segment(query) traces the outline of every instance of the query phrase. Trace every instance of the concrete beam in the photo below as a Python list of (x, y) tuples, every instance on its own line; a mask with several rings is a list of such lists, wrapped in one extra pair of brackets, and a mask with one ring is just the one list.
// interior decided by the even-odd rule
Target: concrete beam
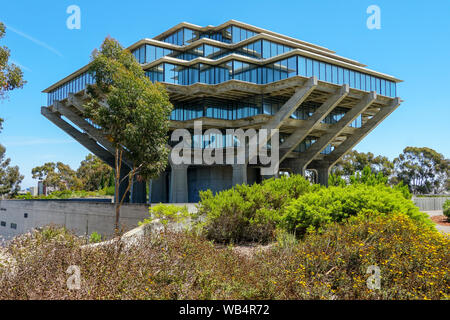
[(319, 155), (329, 144), (331, 144), (336, 137), (345, 130), (346, 127), (348, 126), (376, 100), (377, 96), (376, 92), (370, 92), (354, 107), (348, 110), (344, 117), (340, 119), (337, 123), (333, 124), (328, 131), (324, 134), (304, 152), (301, 155), (301, 160), (302, 160), (304, 169), (306, 169), (307, 165), (313, 161), (315, 157)]
[(103, 135), (101, 131), (90, 124), (83, 118), (79, 116), (69, 109), (66, 105), (59, 101), (55, 101), (53, 105), (54, 106), (54, 110), (58, 112), (66, 117), (89, 135), (109, 151), (113, 154), (115, 153), (115, 148)]
[(67, 100), (69, 104), (73, 106), (81, 112), (84, 113), (85, 110), (84, 109), (83, 104), (84, 106), (84, 101), (79, 97), (73, 93), (69, 93), (68, 96)]
[(294, 95), (289, 99), (271, 119), (265, 124), (260, 129), (279, 129), (282, 125), (285, 120), (287, 120), (306, 99), (316, 87), (318, 83), (317, 77), (312, 77), (308, 79), (303, 87), (297, 88)]
[[(280, 128), (286, 120), (288, 120), (290, 117), (297, 109), (307, 98), (314, 90), (317, 87), (318, 81), (316, 77), (310, 77), (305, 83), (302, 87), (296, 89), (295, 94), (282, 106), (278, 112), (269, 119), (266, 123), (261, 126), (261, 129), (266, 129), (268, 133), (265, 140), (258, 141), (258, 150), (259, 150), (265, 147), (267, 143), (272, 137), (272, 130)], [(246, 165), (257, 155), (246, 155)]]
[(365, 137), (375, 128), (388, 116), (397, 109), (401, 102), (400, 98), (396, 98), (389, 106), (383, 107), (371, 118), (360, 128), (358, 128), (356, 133), (350, 136), (343, 142), (338, 146), (328, 155), (324, 156), (324, 161), (329, 163), (331, 167), (335, 165), (340, 159), (344, 155), (351, 150)]
[(57, 126), (64, 131), (103, 161), (109, 165), (114, 169), (115, 163), (114, 156), (102, 147), (96, 143), (96, 141), (89, 137), (89, 135), (81, 132), (62, 119), (61, 119), (60, 115), (51, 111), (46, 107), (41, 107), (41, 114)]
[(169, 203), (188, 203), (188, 180), (187, 173), (188, 165), (175, 165), (171, 164), (171, 170), (172, 168), (171, 175), (170, 192), (170, 196)]
[(349, 91), (349, 86), (345, 83), (341, 88), (316, 110), (312, 116), (305, 120), (305, 123), (290, 135), (284, 142), (280, 147), (280, 161), (283, 161), (287, 156), (292, 151), (309, 135), (338, 104), (348, 95)]

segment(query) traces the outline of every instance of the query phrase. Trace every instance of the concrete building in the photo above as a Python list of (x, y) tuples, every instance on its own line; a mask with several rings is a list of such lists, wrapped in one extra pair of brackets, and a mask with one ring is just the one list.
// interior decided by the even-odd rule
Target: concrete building
[[(302, 174), (307, 170), (313, 170), (319, 183), (327, 184), (330, 169), (342, 156), (356, 145), (374, 128), (398, 107), (401, 101), (397, 96), (397, 84), (400, 80), (392, 76), (369, 69), (362, 63), (338, 55), (332, 50), (240, 22), (232, 20), (218, 26), (202, 27), (183, 22), (152, 39), (143, 39), (128, 48), (140, 63), (150, 79), (164, 84), (168, 91), (174, 108), (171, 118), (171, 130), (182, 128), (193, 130), (195, 120), (202, 120), (204, 130), (214, 128), (224, 131), (230, 128), (279, 129), (280, 171)], [(265, 178), (261, 174), (262, 163), (251, 164), (247, 157), (245, 163), (238, 165), (170, 165), (160, 178), (150, 182), (150, 198), (152, 202), (168, 202), (181, 203), (197, 201), (199, 190), (220, 191), (236, 184), (258, 182)], [(108, 164), (113, 165), (114, 153), (111, 145), (97, 126), (83, 116), (83, 103), (88, 98), (85, 92), (86, 86), (94, 83), (94, 79), (87, 71), (87, 65), (43, 91), (48, 94), (48, 105), (42, 108), (42, 114)], [(145, 183), (134, 182), (129, 202), (139, 203), (147, 201)], [(193, 149), (201, 149), (208, 147), (200, 137), (193, 136)], [(227, 148), (236, 148), (235, 141), (224, 134), (222, 147)], [(124, 192), (125, 186), (121, 186), (120, 192)]]

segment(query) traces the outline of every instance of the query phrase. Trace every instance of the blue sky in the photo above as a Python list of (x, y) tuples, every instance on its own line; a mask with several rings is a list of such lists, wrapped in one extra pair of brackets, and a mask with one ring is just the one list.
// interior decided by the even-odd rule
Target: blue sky
[[(24, 89), (11, 93), (9, 99), (0, 103), (0, 116), (5, 119), (4, 129), (0, 136), (0, 142), (7, 147), (7, 155), (25, 176), (22, 187), (29, 187), (37, 183), (31, 177), (31, 168), (49, 161), (61, 161), (77, 168), (88, 152), (70, 137), (51, 123), (40, 114), (40, 107), (46, 104), (46, 95), (40, 91), (89, 62), (91, 52), (109, 35), (119, 40), (126, 47), (145, 37), (153, 37), (183, 21), (201, 25), (218, 25), (230, 19), (238, 20), (329, 48), (344, 56), (366, 63), (369, 68), (393, 75), (405, 81), (398, 88), (398, 94), (405, 102), (377, 128), (357, 146), (356, 150), (386, 155), (392, 160), (407, 146), (428, 146), (450, 158), (450, 103), (449, 96), (450, 58), (450, 1), (383, 1), (379, 0), (325, 1), (264, 1), (236, 0), (218, 1), (151, 1), (108, 1), (104, 0), (38, 1), (15, 0), (1, 3), (0, 20), (10, 27), (5, 38), (0, 44), (8, 46), (12, 52), (12, 60), (22, 66), (28, 83)], [(67, 15), (66, 10), (69, 5), (78, 5), (81, 10), (81, 30), (69, 30), (66, 26)], [(374, 4), (381, 8), (381, 30), (369, 30), (366, 25), (368, 6)]]

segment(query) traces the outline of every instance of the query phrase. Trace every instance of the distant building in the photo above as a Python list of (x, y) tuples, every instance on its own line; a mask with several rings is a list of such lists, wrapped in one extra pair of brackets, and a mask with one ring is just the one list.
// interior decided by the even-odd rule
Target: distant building
[(46, 195), (46, 192), (45, 187), (43, 181), (39, 181), (38, 184), (37, 191), (37, 195)]
[(29, 193), (33, 196), (37, 196), (38, 194), (38, 187), (30, 187), (29, 189)]

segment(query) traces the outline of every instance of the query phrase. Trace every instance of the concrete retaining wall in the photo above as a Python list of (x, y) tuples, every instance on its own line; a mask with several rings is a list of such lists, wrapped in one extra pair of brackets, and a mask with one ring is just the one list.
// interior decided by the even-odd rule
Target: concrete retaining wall
[[(51, 224), (64, 226), (78, 235), (89, 235), (94, 232), (107, 236), (112, 235), (114, 230), (115, 212), (114, 204), (110, 203), (94, 202), (75, 202), (19, 200), (0, 200), (0, 236), (6, 239), (25, 233), (35, 228), (42, 227)], [(138, 222), (148, 217), (148, 204), (124, 204), (121, 208), (121, 215), (120, 222), (123, 229), (127, 231), (138, 226)], [(193, 213), (196, 209), (194, 204), (187, 204), (189, 211)]]
[(444, 196), (440, 197), (413, 197), (413, 200), (417, 207), (418, 206), (421, 210), (422, 211), (430, 211), (441, 210), (443, 209), (443, 205), (446, 200), (450, 200), (450, 196)]

